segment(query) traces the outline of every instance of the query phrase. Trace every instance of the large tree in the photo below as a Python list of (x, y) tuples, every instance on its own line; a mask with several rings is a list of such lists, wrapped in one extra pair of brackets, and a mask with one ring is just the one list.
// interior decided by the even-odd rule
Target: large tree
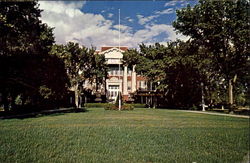
[[(137, 73), (141, 74), (144, 76), (146, 76), (150, 84), (148, 85), (149, 89), (158, 90), (164, 93), (165, 97), (165, 104), (174, 107), (189, 107), (193, 105), (197, 105), (200, 103), (201, 99), (200, 83), (203, 78), (198, 68), (198, 63), (194, 54), (197, 52), (197, 47), (189, 42), (186, 43), (178, 40), (174, 42), (170, 42), (165, 46), (158, 43), (151, 45), (147, 46), (143, 44), (140, 45), (140, 51), (133, 50), (129, 50), (125, 53), (123, 59), (125, 63), (130, 64), (136, 62), (137, 65), (136, 68)], [(133, 59), (136, 58), (136, 61)]]
[(41, 11), (38, 7), (37, 2), (29, 1), (31, 2), (0, 2), (0, 92), (2, 95), (2, 101), (6, 109), (10, 102), (13, 107), (16, 98), (22, 96), (22, 104), (36, 104), (47, 103), (49, 99), (53, 103), (62, 98), (66, 90), (67, 77), (65, 72), (63, 71), (64, 63), (58, 58), (48, 54), (54, 41), (53, 29), (42, 23), (40, 19), (39, 19)]
[(106, 63), (105, 57), (104, 55), (100, 55), (101, 54), (98, 54), (98, 53), (91, 57), (93, 58), (92, 61), (92, 72), (94, 81), (90, 81), (93, 82), (95, 82), (96, 86), (95, 85), (96, 91), (96, 93), (99, 89), (100, 91), (100, 85), (104, 85), (105, 89), (105, 93), (106, 91), (106, 84), (105, 86), (107, 75), (108, 75), (107, 73), (108, 67)]
[(82, 46), (81, 46), (77, 43), (70, 42), (65, 45), (59, 45), (55, 44), (52, 49), (51, 54), (59, 57), (64, 61), (67, 74), (70, 80), (70, 84), (69, 89), (73, 90), (75, 95), (75, 105), (78, 109), (79, 108), (81, 107), (82, 99), (81, 99), (84, 92), (84, 88), (83, 86), (86, 80), (89, 84), (96, 83), (96, 88), (97, 90), (99, 84), (104, 82), (106, 78), (107, 74), (107, 67), (105, 63), (105, 59), (103, 55), (96, 54), (94, 48), (89, 48)]
[(208, 52), (212, 60), (213, 71), (217, 71), (217, 75), (218, 74), (228, 82), (227, 86), (228, 90), (228, 103), (233, 105), (233, 83), (235, 83), (237, 78), (241, 78), (245, 75), (247, 62), (249, 62), (250, 42), (250, 20), (250, 13), (249, 15), (250, 7), (250, 2), (246, 0), (240, 0), (230, 1), (226, 0), (218, 1), (200, 0), (199, 3), (192, 8), (189, 6), (180, 10), (177, 10), (177, 20), (172, 24), (177, 30), (185, 35), (190, 36), (192, 41), (198, 45), (205, 51)]

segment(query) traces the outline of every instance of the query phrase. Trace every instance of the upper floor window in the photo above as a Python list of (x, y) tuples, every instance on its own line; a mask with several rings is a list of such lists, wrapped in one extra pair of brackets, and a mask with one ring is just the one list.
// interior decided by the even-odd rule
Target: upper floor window
[(119, 89), (119, 85), (109, 85), (108, 89), (109, 87), (109, 91), (110, 89), (117, 90)]

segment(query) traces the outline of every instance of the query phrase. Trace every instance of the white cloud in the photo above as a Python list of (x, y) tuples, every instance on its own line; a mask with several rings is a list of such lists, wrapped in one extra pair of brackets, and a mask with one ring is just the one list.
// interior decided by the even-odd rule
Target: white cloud
[(134, 20), (132, 18), (128, 17), (126, 17), (125, 20), (127, 20), (127, 21), (132, 23)]
[(178, 34), (176, 34), (176, 33), (171, 25), (161, 24), (153, 24), (151, 25), (147, 25), (145, 29), (137, 31), (134, 35), (135, 38), (138, 38), (138, 42), (143, 42), (152, 44), (155, 43), (154, 37), (156, 37), (160, 35), (161, 34), (168, 36), (164, 39), (168, 41), (173, 41), (177, 39), (186, 40), (189, 38)]
[[(103, 16), (99, 14), (85, 13), (80, 10), (84, 3), (82, 2), (73, 3), (57, 1), (39, 1), (40, 8), (44, 10), (41, 14), (42, 15), (41, 20), (45, 23), (52, 27), (55, 27), (54, 32), (57, 44), (58, 43), (64, 44), (70, 41), (78, 42), (80, 44), (88, 47), (95, 46), (99, 48), (102, 46), (117, 46), (119, 43), (119, 34), (118, 25), (113, 23), (111, 20), (106, 20)], [(121, 31), (120, 44), (123, 46), (127, 46), (131, 48), (136, 48), (141, 42), (148, 43), (154, 43), (156, 37), (164, 33), (166, 36), (165, 40), (174, 40), (177, 38), (185, 39), (185, 37), (177, 35), (171, 25), (161, 24), (154, 24), (146, 24), (143, 29), (133, 32), (132, 28), (128, 26), (124, 25), (120, 26)], [(144, 24), (150, 20), (155, 18), (154, 14), (153, 16), (145, 17), (141, 15), (136, 16), (141, 20), (141, 24)], [(124, 18), (129, 20), (132, 18)]]
[(132, 23), (134, 20), (130, 18), (130, 19), (127, 20)]
[[(187, 5), (189, 2), (184, 0), (172, 0), (172, 1), (165, 3), (164, 7), (170, 7), (175, 6), (177, 8), (183, 7)], [(180, 5), (180, 7), (179, 7), (175, 5)]]
[(156, 11), (155, 14), (161, 15), (174, 13), (174, 9), (173, 8), (169, 8), (167, 9), (166, 9), (162, 11)]
[(110, 13), (108, 15), (109, 18), (112, 18), (114, 14)]
[(153, 15), (146, 17), (145, 17), (142, 15), (137, 15), (138, 21), (139, 24), (142, 25), (143, 25), (149, 22), (155, 18), (159, 17), (159, 15)]
[[(133, 29), (131, 27), (124, 25), (120, 25), (120, 31), (123, 32), (129, 32)], [(119, 25), (114, 25), (113, 28), (117, 29), (118, 31), (119, 29)]]
[(161, 11), (157, 11), (153, 12), (156, 14), (148, 16), (144, 16), (139, 14), (137, 15), (138, 21), (138, 22), (140, 25), (144, 25), (149, 22), (158, 17), (162, 15), (169, 14), (170, 14), (174, 13), (174, 9), (173, 8), (169, 8)]
[(164, 7), (173, 6), (174, 6), (178, 3), (177, 2), (176, 0), (174, 1), (172, 0), (172, 1), (165, 3)]

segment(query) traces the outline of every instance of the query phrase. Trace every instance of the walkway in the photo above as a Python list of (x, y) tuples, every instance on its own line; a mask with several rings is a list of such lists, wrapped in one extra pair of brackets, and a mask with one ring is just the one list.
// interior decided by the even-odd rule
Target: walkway
[(239, 115), (231, 114), (217, 113), (205, 111), (194, 111), (184, 110), (180, 110), (178, 111), (189, 112), (194, 113), (207, 114), (214, 115), (227, 116), (232, 117), (245, 118), (249, 119), (250, 117), (250, 116), (244, 115)]

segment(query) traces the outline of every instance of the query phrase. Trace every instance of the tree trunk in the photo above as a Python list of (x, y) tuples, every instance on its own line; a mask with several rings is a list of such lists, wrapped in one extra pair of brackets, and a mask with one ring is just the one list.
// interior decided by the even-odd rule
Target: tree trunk
[(229, 101), (228, 101), (231, 106), (233, 103), (233, 86), (231, 78), (229, 81), (228, 91), (229, 95), (228, 93), (229, 97)]
[(82, 106), (82, 97), (80, 93), (79, 97), (78, 108), (81, 108)]
[(204, 94), (204, 85), (202, 81), (201, 84), (201, 90), (202, 104), (202, 111), (205, 111), (205, 107)]
[(98, 80), (96, 76), (96, 82), (95, 80), (96, 86), (96, 94), (98, 91)]
[(106, 82), (106, 78), (107, 74), (104, 79), (104, 88), (105, 98), (105, 102), (107, 102), (108, 96), (107, 92), (107, 88), (105, 87), (107, 87)]
[(74, 92), (75, 94), (75, 104), (76, 108), (79, 108), (79, 99), (78, 86), (78, 82), (75, 86)]

